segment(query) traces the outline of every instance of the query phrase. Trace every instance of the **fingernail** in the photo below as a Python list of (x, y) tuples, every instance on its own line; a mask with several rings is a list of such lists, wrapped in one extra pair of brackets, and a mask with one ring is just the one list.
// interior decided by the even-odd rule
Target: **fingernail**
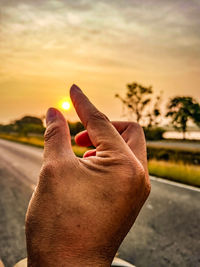
[(71, 87), (71, 90), (73, 87), (73, 89), (81, 91), (81, 89), (75, 84), (74, 83)]
[(46, 115), (46, 124), (51, 123), (54, 119), (55, 121), (56, 115), (57, 114), (55, 109), (53, 108), (49, 108)]

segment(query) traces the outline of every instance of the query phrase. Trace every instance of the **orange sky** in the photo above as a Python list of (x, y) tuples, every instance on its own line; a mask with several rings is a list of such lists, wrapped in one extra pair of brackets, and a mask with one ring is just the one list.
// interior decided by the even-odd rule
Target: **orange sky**
[[(1, 17), (0, 40), (0, 122), (7, 122), (25, 114), (38, 115), (44, 115), (48, 106), (58, 106), (59, 101), (68, 94), (69, 87), (74, 83), (80, 86), (95, 104), (111, 119), (119, 119), (122, 112), (121, 102), (114, 98), (115, 93), (125, 94), (126, 83), (137, 81), (147, 86), (152, 85), (155, 92), (164, 91), (164, 102), (170, 97), (177, 95), (190, 95), (200, 100), (200, 2), (196, 0), (154, 0), (144, 1), (128, 0), (124, 1), (114, 0), (107, 1), (75, 0), (62, 1), (22, 0), (15, 1), (7, 0), (0, 0)], [(72, 110), (66, 114), (69, 120), (76, 120), (75, 112)]]

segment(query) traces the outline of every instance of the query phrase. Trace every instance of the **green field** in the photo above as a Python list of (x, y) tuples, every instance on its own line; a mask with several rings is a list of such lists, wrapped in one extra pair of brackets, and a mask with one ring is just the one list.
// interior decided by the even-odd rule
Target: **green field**
[(184, 164), (180, 162), (176, 163), (174, 162), (170, 162), (153, 160), (149, 160), (148, 164), (149, 172), (151, 175), (168, 179), (183, 183), (200, 187), (200, 166)]
[(41, 147), (41, 149), (44, 145), (44, 141), (42, 135), (40, 138), (39, 136), (35, 137), (28, 137), (11, 134), (0, 133), (0, 138), (21, 143), (30, 145), (38, 147)]
[[(38, 137), (34, 136), (29, 137), (14, 135), (0, 133), (0, 138), (5, 139), (11, 141), (17, 142), (25, 144), (42, 148), (44, 147), (44, 141), (42, 135), (41, 137), (37, 136)], [(87, 152), (87, 148), (76, 146), (78, 145), (73, 145), (72, 147), (74, 152), (78, 157), (82, 157), (85, 152), (86, 150)]]
[[(174, 162), (159, 160), (151, 159), (148, 163), (149, 171), (150, 175), (152, 175), (172, 180), (179, 182), (196, 186), (200, 187), (200, 166), (193, 165), (189, 164), (185, 164), (181, 162)], [(0, 133), (0, 138), (21, 143), (39, 147), (43, 147), (44, 145), (43, 137), (36, 136), (34, 137), (27, 137), (15, 135), (3, 134)], [(76, 146), (78, 145), (73, 145), (73, 150), (75, 154), (79, 157), (82, 157), (87, 148)]]

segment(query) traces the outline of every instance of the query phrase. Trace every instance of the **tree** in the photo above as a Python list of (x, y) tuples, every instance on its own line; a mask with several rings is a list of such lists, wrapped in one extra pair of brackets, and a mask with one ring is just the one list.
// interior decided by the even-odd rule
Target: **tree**
[[(127, 85), (127, 90), (125, 98), (122, 97), (118, 94), (114, 95), (122, 101), (123, 104), (128, 110), (132, 117), (132, 115), (134, 115), (137, 122), (140, 123), (145, 120), (149, 128), (157, 124), (157, 118), (161, 115), (159, 107), (160, 97), (159, 95), (156, 99), (156, 101), (154, 104), (152, 103), (153, 99), (152, 97), (153, 93), (153, 90), (151, 86), (147, 87), (145, 87), (142, 85), (135, 82), (132, 83)], [(149, 112), (146, 115), (146, 111), (148, 105), (150, 108)], [(153, 111), (152, 109), (153, 106)]]
[(31, 124), (43, 126), (43, 122), (40, 118), (31, 116), (25, 116), (20, 119), (18, 120), (15, 120), (15, 124), (21, 125), (26, 124)]
[(161, 122), (159, 120), (161, 115), (160, 108), (159, 108), (161, 100), (161, 94), (157, 96), (154, 104), (153, 105), (153, 109), (154, 110), (150, 109), (147, 115), (148, 122), (147, 127), (149, 129), (153, 127), (154, 126), (159, 126), (157, 125)]
[(74, 136), (78, 133), (84, 130), (84, 127), (82, 123), (78, 121), (79, 122), (69, 122), (68, 120), (69, 130), (70, 128), (70, 133), (73, 137)]
[(193, 119), (195, 123), (199, 128), (200, 126), (200, 104), (199, 103), (195, 103), (193, 109), (194, 107), (194, 115)]
[(16, 131), (15, 126), (14, 124), (8, 124), (4, 125), (0, 125), (0, 132), (6, 133), (15, 132)]
[(17, 132), (22, 135), (23, 135), (27, 136), (29, 132), (30, 133), (43, 134), (45, 129), (43, 125), (43, 123), (42, 119), (36, 117), (30, 116), (25, 116), (20, 119), (16, 120), (15, 120), (14, 124)]
[(186, 133), (189, 120), (193, 121), (194, 123), (200, 127), (200, 106), (194, 98), (190, 97), (181, 97), (177, 96), (170, 100), (167, 106), (168, 112), (167, 110), (166, 117), (171, 117), (174, 128), (180, 131), (182, 131), (183, 135), (183, 139), (185, 139), (185, 133)]

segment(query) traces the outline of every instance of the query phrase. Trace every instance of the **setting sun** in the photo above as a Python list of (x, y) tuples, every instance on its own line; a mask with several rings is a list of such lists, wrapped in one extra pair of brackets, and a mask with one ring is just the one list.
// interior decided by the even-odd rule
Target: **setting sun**
[(65, 101), (61, 103), (63, 104), (61, 106), (63, 110), (68, 110), (72, 107), (71, 106), (69, 101)]
[(63, 98), (59, 101), (58, 106), (61, 110), (68, 111), (70, 110), (72, 106), (71, 99), (68, 97), (64, 97), (66, 98)]

